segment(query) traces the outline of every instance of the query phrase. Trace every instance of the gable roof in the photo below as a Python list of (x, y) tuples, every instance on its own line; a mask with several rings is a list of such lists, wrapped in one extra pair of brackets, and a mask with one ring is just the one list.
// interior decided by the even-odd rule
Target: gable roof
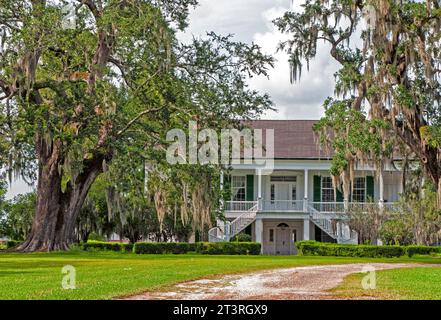
[[(330, 159), (331, 157), (329, 153), (319, 147), (316, 135), (314, 133), (312, 128), (315, 123), (317, 123), (317, 120), (254, 120), (250, 121), (247, 121), (247, 124), (256, 129), (274, 129), (274, 159)], [(265, 137), (265, 131), (263, 131), (263, 137)]]

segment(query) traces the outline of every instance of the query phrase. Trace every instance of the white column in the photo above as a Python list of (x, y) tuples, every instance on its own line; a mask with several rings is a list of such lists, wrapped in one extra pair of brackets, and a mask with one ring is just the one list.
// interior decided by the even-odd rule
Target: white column
[[(221, 170), (220, 175), (220, 187), (221, 195), (224, 188), (224, 172), (225, 171)], [(222, 196), (220, 199), (220, 207), (222, 211), (224, 208), (224, 201)]]
[(260, 199), (262, 198), (262, 171), (261, 169), (257, 169), (256, 172), (256, 174), (258, 178), (258, 193), (257, 198)]
[(308, 173), (309, 173), (308, 169), (304, 169), (304, 212), (307, 212), (308, 193), (308, 182), (309, 178)]
[(380, 208), (383, 208), (384, 204), (384, 185), (383, 174), (383, 170), (380, 170), (379, 177), (379, 204)]
[(309, 171), (310, 170), (306, 169), (304, 171), (304, 199), (307, 200), (308, 200), (308, 181), (309, 177), (308, 176)]
[(310, 240), (310, 222), (309, 218), (304, 218), (303, 223), (303, 240)]
[(255, 241), (259, 243), (262, 243), (263, 241), (263, 220), (259, 218), (258, 217), (255, 221)]

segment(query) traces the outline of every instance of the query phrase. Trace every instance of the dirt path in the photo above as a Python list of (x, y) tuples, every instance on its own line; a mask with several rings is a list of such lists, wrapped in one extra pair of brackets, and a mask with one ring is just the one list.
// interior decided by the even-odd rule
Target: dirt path
[(191, 281), (175, 285), (167, 291), (149, 292), (125, 298), (135, 300), (168, 299), (173, 300), (238, 299), (243, 300), (250, 299), (254, 300), (265, 299), (301, 300), (310, 299), (341, 299), (326, 291), (339, 285), (347, 275), (366, 271), (366, 266), (378, 270), (409, 267), (428, 266), (423, 264), (385, 263), (372, 263), (370, 264), (353, 264), (298, 267), (254, 272), (245, 274), (227, 275), (214, 278)]

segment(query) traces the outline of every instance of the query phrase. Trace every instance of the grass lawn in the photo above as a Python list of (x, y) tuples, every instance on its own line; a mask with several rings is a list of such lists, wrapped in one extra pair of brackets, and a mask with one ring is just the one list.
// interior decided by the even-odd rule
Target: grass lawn
[(356, 298), (368, 297), (372, 297), (380, 299), (400, 299), (421, 300), (419, 299), (441, 300), (441, 268), (433, 267), (423, 267), (421, 268), (413, 268), (397, 269), (377, 271), (376, 276), (376, 289), (364, 290), (361, 286), (362, 278), (367, 274), (353, 274), (346, 277), (344, 283), (331, 291), (340, 296)]
[[(144, 291), (164, 288), (175, 283), (215, 275), (244, 272), (264, 269), (310, 265), (373, 262), (425, 262), (432, 263), (441, 261), (430, 257), (381, 259), (333, 257), (310, 257), (292, 256), (286, 257), (264, 256), (209, 256), (188, 254), (184, 255), (140, 255), (109, 252), (65, 252), (63, 253), (45, 253), (23, 254), (0, 253), (0, 299), (109, 299), (124, 295), (140, 293)], [(62, 277), (61, 268), (66, 265), (71, 265), (75, 267), (77, 273), (75, 290), (62, 290), (61, 285)], [(435, 279), (439, 281), (441, 273), (438, 273)]]

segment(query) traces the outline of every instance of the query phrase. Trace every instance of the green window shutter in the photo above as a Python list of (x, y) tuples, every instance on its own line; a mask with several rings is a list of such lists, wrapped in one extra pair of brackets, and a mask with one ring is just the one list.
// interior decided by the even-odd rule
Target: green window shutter
[(225, 175), (224, 178), (224, 182), (223, 186), (224, 190), (224, 200), (227, 201), (231, 201), (231, 175)]
[(254, 175), (247, 175), (246, 178), (246, 200), (249, 201), (254, 201)]
[(313, 179), (313, 201), (316, 202), (321, 202), (321, 177), (319, 176), (314, 176)]
[(337, 188), (336, 193), (336, 202), (343, 202), (344, 200), (343, 193), (339, 190)]
[(350, 182), (349, 186), (349, 190), (348, 201), (351, 202), (352, 202), (352, 185)]
[(374, 199), (374, 180), (373, 176), (367, 176), (366, 179), (366, 197), (367, 197), (366, 201), (373, 201)]

